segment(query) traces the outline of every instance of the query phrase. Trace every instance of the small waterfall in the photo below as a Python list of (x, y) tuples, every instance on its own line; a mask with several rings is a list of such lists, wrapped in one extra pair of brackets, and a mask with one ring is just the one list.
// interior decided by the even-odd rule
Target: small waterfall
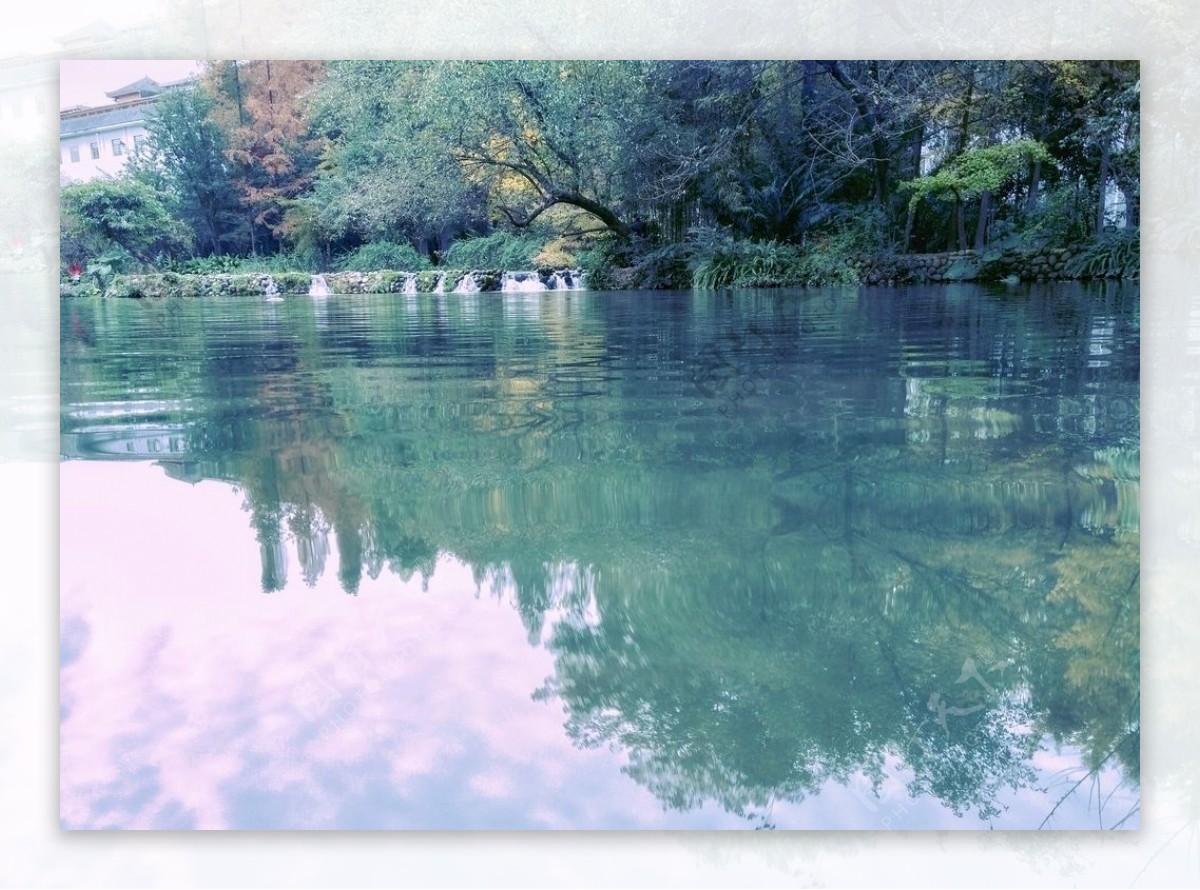
[(462, 278), (452, 292), (458, 294), (472, 294), (479, 293), (481, 289), (475, 276), (475, 272), (468, 272)]
[(403, 284), (402, 294), (406, 296), (415, 296), (418, 294), (417, 285), (417, 275), (414, 273), (409, 273), (406, 277), (404, 285)]
[(547, 285), (541, 281), (537, 272), (511, 272), (505, 271), (502, 280), (501, 291), (509, 293), (526, 292), (539, 292), (547, 290)]
[(331, 292), (324, 276), (320, 274), (312, 275), (309, 292), (309, 295), (313, 297), (327, 297), (331, 295)]
[(272, 275), (266, 275), (264, 285), (264, 295), (268, 302), (276, 302), (283, 301), (277, 284)]
[(555, 272), (550, 276), (549, 289), (558, 291), (575, 290), (584, 290), (584, 273), (578, 270), (561, 270)]
[(435, 294), (445, 294), (445, 288), (446, 272), (439, 272), (437, 280), (433, 292)]

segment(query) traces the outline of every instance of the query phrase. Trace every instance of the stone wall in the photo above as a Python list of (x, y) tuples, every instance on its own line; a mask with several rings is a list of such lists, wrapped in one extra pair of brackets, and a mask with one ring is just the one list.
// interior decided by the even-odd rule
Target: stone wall
[[(153, 298), (172, 296), (190, 298), (201, 297), (287, 295), (309, 295), (314, 276), (304, 273), (186, 274), (173, 273), (115, 275), (108, 281), (103, 293), (108, 297)], [(331, 294), (400, 293), (412, 288), (418, 293), (433, 293), (440, 283), (443, 291), (450, 294), (465, 276), (472, 275), (479, 291), (501, 291), (505, 274), (504, 270), (447, 270), (412, 272), (381, 270), (369, 272), (348, 271), (323, 273), (322, 277)], [(581, 274), (576, 270), (549, 268), (509, 274), (520, 279), (535, 278), (549, 289), (554, 289), (554, 276), (567, 277), (573, 281)], [(61, 287), (62, 296), (96, 296), (97, 290), (89, 278), (76, 284), (64, 283)]]
[(863, 284), (895, 284), (970, 281), (998, 281), (1012, 277), (1027, 281), (1074, 279), (1081, 277), (1077, 267), (1075, 254), (1069, 249), (1047, 247), (1029, 250), (1012, 249), (980, 252), (973, 250), (932, 254), (906, 254), (874, 257), (856, 263)]
[[(865, 285), (889, 285), (1018, 279), (1025, 281), (1067, 280), (1085, 277), (1085, 254), (1077, 250), (1050, 247), (1024, 250), (1012, 249), (978, 252), (973, 250), (932, 254), (892, 254), (867, 257), (849, 262)], [(183, 274), (159, 273), (113, 276), (103, 294), (112, 297), (197, 297), (287, 295), (308, 294), (314, 277), (306, 273)], [(479, 291), (501, 291), (506, 272), (494, 270), (447, 270), (412, 272), (385, 270), (366, 272), (329, 272), (322, 275), (331, 294), (435, 292), (440, 281), (443, 292), (451, 293), (465, 275), (472, 274)], [(554, 276), (579, 276), (578, 270), (537, 269), (508, 275), (520, 279), (537, 277), (543, 285), (554, 290)], [(86, 280), (77, 284), (64, 283), (61, 290), (63, 296), (96, 295), (95, 285)], [(620, 275), (613, 275), (613, 286), (621, 288)]]

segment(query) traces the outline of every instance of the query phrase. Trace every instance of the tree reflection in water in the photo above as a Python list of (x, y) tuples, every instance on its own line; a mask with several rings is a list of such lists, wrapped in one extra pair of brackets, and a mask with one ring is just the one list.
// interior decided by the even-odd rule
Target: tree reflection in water
[[(774, 802), (802, 800), (833, 780), (879, 791), (886, 775), (902, 770), (911, 796), (934, 796), (954, 812), (994, 818), (1003, 792), (1040, 782), (1033, 755), (1045, 745), (1079, 747), (1087, 758), (1081, 787), (1113, 763), (1135, 785), (1139, 779), (1137, 292), (1047, 289), (1022, 299), (947, 288), (856, 295), (816, 311), (804, 298), (631, 295), (539, 299), (536, 303), (380, 299), (329, 304), (327, 327), (318, 326), (303, 301), (285, 304), (270, 318), (260, 304), (207, 320), (201, 305), (174, 316), (175, 342), (152, 344), (150, 364), (102, 345), (129, 335), (138, 318), (109, 305), (69, 304), (77, 325), (64, 324), (64, 451), (95, 458), (106, 436), (130, 435), (127, 417), (100, 428), (79, 418), (87, 400), (127, 393), (131, 379), (166, 405), (161, 419), (185, 444), (162, 465), (180, 479), (220, 478), (240, 486), (261, 548), (264, 592), (286, 588), (290, 548), (311, 585), (336, 551), (340, 586), (356, 594), (363, 575), (431, 576), (440, 553), (472, 565), (478, 584), (512, 600), (533, 643), (553, 651), (556, 671), (534, 695), (563, 701), (573, 742), (626, 751), (628, 774), (673, 809), (713, 802), (769, 828)], [(738, 375), (760, 381), (731, 414), (689, 383), (689, 361), (727, 334), (752, 324), (782, 346), (760, 350), (754, 338), (734, 337), (727, 358)], [(1110, 828), (1132, 813), (1101, 814)]]

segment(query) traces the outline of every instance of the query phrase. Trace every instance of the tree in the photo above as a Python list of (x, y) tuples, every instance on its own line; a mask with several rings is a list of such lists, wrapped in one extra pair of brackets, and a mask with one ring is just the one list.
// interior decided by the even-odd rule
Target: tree
[(171, 198), (171, 211), (192, 228), (201, 251), (266, 252), (306, 242), (331, 256), (377, 241), (407, 242), (436, 261), (456, 240), (504, 231), (568, 245), (589, 234), (612, 235), (604, 249), (625, 265), (636, 265), (667, 242), (688, 243), (663, 263), (674, 268), (695, 268), (694, 259), (732, 241), (778, 242), (803, 250), (836, 240), (846, 256), (892, 249), (983, 248), (1003, 238), (1059, 243), (1096, 237), (1123, 195), (1126, 225), (1136, 226), (1139, 213), (1139, 68), (1132, 62), (769, 60), (765, 61), (313, 62), (225, 61), (211, 65), (201, 91), (163, 95), (152, 150), (137, 174)]
[(166, 93), (158, 99), (147, 121), (148, 138), (144, 151), (130, 160), (128, 174), (164, 195), (172, 214), (190, 228), (201, 253), (241, 252), (246, 246), (246, 228), (239, 209), (239, 197), (225, 153), (227, 146), (221, 130), (209, 116), (213, 101), (201, 90), (193, 89)]
[[(1053, 158), (1042, 144), (1033, 139), (1020, 139), (1012, 142), (965, 150), (935, 173), (899, 184), (902, 191), (911, 193), (909, 208), (914, 211), (923, 199), (935, 198), (951, 202), (959, 219), (963, 208), (968, 201), (990, 195), (998, 190), (1032, 163), (1053, 163)], [(960, 224), (958, 228), (959, 250), (967, 250), (965, 227)]]
[(226, 155), (237, 174), (234, 181), (251, 218), (248, 226), (252, 252), (272, 252), (297, 224), (296, 215), (288, 216), (298, 197), (309, 190), (323, 142), (313, 133), (306, 106), (308, 96), (322, 80), (325, 63), (318, 61), (259, 61), (225, 61), (212, 63), (205, 78), (205, 87), (215, 99), (210, 115), (221, 128), (227, 144)]
[(313, 228), (326, 243), (338, 242), (351, 247), (366, 241), (411, 241), (415, 246), (445, 248), (452, 236), (487, 223), (483, 187), (469, 181), (461, 167), (450, 157), (436, 120), (450, 111), (438, 108), (428, 84), (436, 63), (384, 62), (330, 62), (326, 78), (311, 100), (314, 124), (327, 140), (316, 174), (314, 187), (303, 203)]
[(61, 259), (64, 264), (77, 263), (82, 266), (89, 260), (116, 247), (127, 252), (144, 264), (150, 264), (161, 255), (179, 254), (186, 250), (190, 242), (188, 234), (178, 222), (172, 219), (158, 194), (144, 183), (131, 178), (103, 179), (65, 186), (61, 194)]
[(648, 104), (645, 88), (645, 62), (461, 62), (438, 65), (430, 82), (432, 92), (453, 123), (441, 133), (449, 152), (473, 181), (485, 183), (493, 205), (513, 227), (525, 228), (548, 210), (561, 204), (575, 207), (598, 220), (607, 229), (621, 236), (629, 232), (628, 214), (634, 203), (625, 174), (633, 173), (626, 162), (626, 148), (639, 129)]
[(520, 229), (530, 226), (554, 206), (574, 207), (618, 235), (629, 232), (629, 215), (637, 205), (635, 153), (649, 107), (645, 76), (649, 62), (468, 62), (402, 63), (362, 62), (334, 64), (318, 97), (318, 119), (335, 140), (315, 193), (330, 208), (322, 217), (334, 231), (364, 230), (373, 234), (400, 229), (410, 234), (455, 225), (467, 227), (501, 224)]

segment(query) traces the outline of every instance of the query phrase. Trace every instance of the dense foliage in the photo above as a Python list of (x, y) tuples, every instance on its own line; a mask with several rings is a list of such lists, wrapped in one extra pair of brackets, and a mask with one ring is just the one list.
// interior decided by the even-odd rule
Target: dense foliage
[(126, 175), (153, 188), (191, 238), (168, 248), (171, 255), (277, 255), (298, 269), (360, 268), (376, 248), (389, 263), (406, 256), (413, 267), (449, 262), (509, 266), (553, 261), (589, 265), (605, 280), (646, 286), (831, 283), (853, 281), (856, 256), (1101, 242), (1124, 252), (1088, 266), (1105, 274), (1135, 273), (1140, 209), (1139, 67), (1135, 61), (765, 61), (213, 62), (194, 91), (164, 95), (150, 126), (149, 148)]

